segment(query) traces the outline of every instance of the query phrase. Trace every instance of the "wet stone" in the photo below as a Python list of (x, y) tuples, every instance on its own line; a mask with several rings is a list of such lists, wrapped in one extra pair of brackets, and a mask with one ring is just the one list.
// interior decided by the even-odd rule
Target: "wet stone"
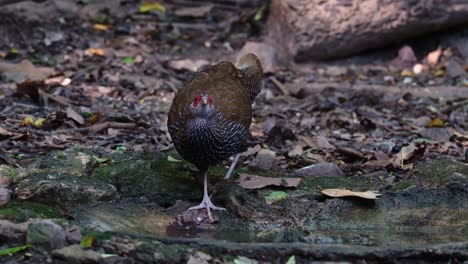
[(27, 234), (27, 243), (42, 245), (50, 249), (58, 249), (62, 248), (67, 245), (66, 235), (64, 230), (60, 225), (56, 224), (50, 220), (42, 220), (29, 224)]

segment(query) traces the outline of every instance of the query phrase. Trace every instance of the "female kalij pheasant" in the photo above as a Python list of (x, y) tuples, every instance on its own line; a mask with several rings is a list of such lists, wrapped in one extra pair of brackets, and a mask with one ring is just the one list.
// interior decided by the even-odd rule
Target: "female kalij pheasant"
[(194, 78), (185, 84), (175, 97), (168, 115), (168, 129), (177, 152), (185, 159), (197, 166), (204, 178), (204, 194), (201, 204), (188, 209), (193, 210), (206, 208), (209, 219), (213, 221), (210, 210), (224, 210), (226, 209), (214, 206), (207, 191), (207, 173), (209, 165), (214, 165), (237, 153), (225, 178), (229, 178), (239, 158), (240, 153), (245, 149), (247, 137), (252, 117), (252, 104), (255, 97), (260, 91), (263, 72), (260, 62), (256, 56), (250, 53), (241, 58), (236, 67), (231, 62), (223, 61), (215, 65), (211, 66), (196, 74)]

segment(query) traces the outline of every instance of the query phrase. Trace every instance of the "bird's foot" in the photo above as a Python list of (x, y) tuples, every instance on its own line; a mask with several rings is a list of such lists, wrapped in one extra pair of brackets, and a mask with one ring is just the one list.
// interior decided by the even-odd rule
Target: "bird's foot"
[(211, 222), (213, 222), (213, 219), (211, 214), (211, 210), (227, 210), (224, 208), (215, 206), (211, 201), (209, 196), (204, 196), (203, 200), (202, 201), (199, 205), (191, 207), (187, 210), (193, 210), (206, 209), (208, 217)]

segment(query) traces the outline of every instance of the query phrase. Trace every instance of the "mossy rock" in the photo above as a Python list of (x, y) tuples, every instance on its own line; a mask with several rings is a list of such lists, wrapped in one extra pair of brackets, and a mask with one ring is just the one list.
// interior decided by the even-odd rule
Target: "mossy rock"
[(24, 201), (12, 201), (0, 207), (0, 215), (4, 217), (9, 220), (16, 222), (21, 222), (25, 221), (30, 218), (61, 218), (64, 216), (56, 208), (51, 206), (39, 203)]
[(418, 166), (418, 171), (416, 175), (416, 182), (419, 184), (430, 187), (442, 186), (447, 184), (451, 181), (457, 179), (468, 179), (468, 164), (462, 163), (454, 160), (446, 159), (442, 159), (426, 163), (424, 163)]

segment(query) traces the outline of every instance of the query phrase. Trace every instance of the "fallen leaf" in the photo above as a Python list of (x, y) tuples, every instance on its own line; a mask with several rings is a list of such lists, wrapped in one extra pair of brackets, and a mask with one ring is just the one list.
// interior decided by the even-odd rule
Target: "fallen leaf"
[(96, 124), (100, 121), (100, 117), (99, 113), (93, 113), (90, 119), (91, 123), (92, 124)]
[(161, 3), (155, 2), (145, 2), (139, 5), (139, 12), (142, 13), (146, 13), (154, 11), (156, 11), (164, 13), (165, 11), (165, 7)]
[(285, 264), (296, 264), (295, 256), (293, 254), (287, 261)]
[(439, 59), (442, 53), (442, 49), (440, 47), (436, 50), (431, 52), (427, 55), (427, 62), (431, 65), (436, 65), (439, 61)]
[(428, 127), (430, 128), (426, 128), (419, 132), (420, 135), (433, 141), (442, 142), (449, 141), (453, 134), (452, 129), (450, 128), (442, 127), (444, 128), (436, 127)]
[(382, 195), (376, 191), (356, 192), (344, 189), (324, 189), (320, 191), (322, 192), (320, 193), (333, 197), (345, 197), (350, 196), (359, 197), (367, 199), (378, 199), (378, 196)]
[(47, 85), (54, 85), (67, 86), (71, 83), (71, 79), (63, 76), (59, 76), (51, 78), (45, 80), (44, 83)]
[(170, 61), (168, 64), (170, 68), (177, 70), (189, 70), (195, 72), (199, 70), (200, 68), (209, 64), (209, 61), (201, 59), (197, 60), (185, 59), (181, 60), (176, 60)]
[(303, 150), (302, 146), (298, 145), (295, 145), (293, 149), (289, 152), (288, 151), (288, 156), (293, 157), (297, 157), (302, 155), (303, 154)]
[(268, 186), (296, 187), (302, 182), (302, 178), (281, 178), (265, 177), (254, 175), (241, 173), (238, 181), (241, 187), (248, 189), (259, 189)]
[(18, 133), (12, 132), (1, 127), (0, 128), (0, 136), (9, 137), (23, 135)]
[(270, 205), (279, 201), (285, 200), (288, 196), (288, 194), (282, 191), (274, 191), (269, 194), (270, 195), (263, 197), (265, 198), (265, 202)]
[(404, 161), (410, 159), (416, 149), (416, 147), (414, 143), (410, 143), (408, 146), (404, 146), (400, 151), (395, 157), (395, 165), (403, 168), (404, 164)]
[(103, 49), (97, 48), (89, 48), (85, 50), (85, 54), (89, 56), (105, 56), (105, 51)]
[(27, 244), (27, 245), (20, 246), (4, 249), (0, 250), (0, 256), (9, 255), (19, 252), (31, 247), (32, 246), (31, 244)]
[(131, 57), (124, 57), (120, 60), (126, 64), (134, 64), (135, 62), (135, 58)]
[(171, 162), (182, 162), (182, 160), (177, 159), (169, 155), (168, 154), (167, 160)]
[(432, 120), (427, 124), (427, 127), (444, 127), (444, 120), (443, 122), (440, 118), (436, 118)]
[(69, 106), (66, 110), (67, 119), (68, 118), (69, 118), (75, 121), (79, 124), (81, 125), (85, 124), (85, 121), (83, 117), (70, 107)]
[(33, 123), (34, 126), (38, 128), (41, 128), (43, 126), (44, 122), (46, 119), (44, 118), (40, 118), (36, 119)]
[(98, 31), (106, 31), (110, 28), (109, 27), (108, 25), (100, 24), (94, 24), (93, 26), (93, 30), (94, 29)]
[(81, 248), (89, 248), (93, 246), (96, 242), (96, 237), (93, 235), (87, 235), (85, 238), (80, 241), (80, 244)]
[(23, 126), (28, 126), (34, 123), (34, 118), (32, 116), (28, 116), (26, 117), (22, 120), (22, 121), (20, 125)]

